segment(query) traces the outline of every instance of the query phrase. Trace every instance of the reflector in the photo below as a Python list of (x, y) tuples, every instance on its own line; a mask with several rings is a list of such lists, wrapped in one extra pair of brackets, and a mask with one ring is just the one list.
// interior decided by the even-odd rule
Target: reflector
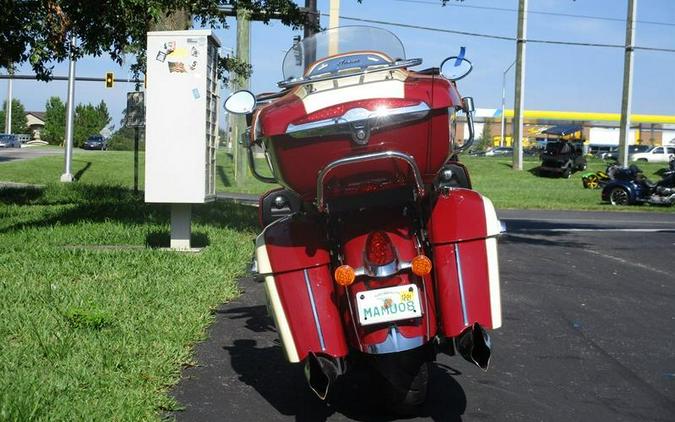
[(411, 265), (413, 273), (419, 276), (423, 276), (428, 274), (431, 272), (432, 266), (431, 260), (427, 257), (423, 255), (419, 255), (412, 259)]
[(334, 275), (336, 283), (340, 285), (345, 287), (350, 285), (354, 282), (355, 278), (355, 273), (352, 267), (348, 265), (340, 265), (335, 271)]

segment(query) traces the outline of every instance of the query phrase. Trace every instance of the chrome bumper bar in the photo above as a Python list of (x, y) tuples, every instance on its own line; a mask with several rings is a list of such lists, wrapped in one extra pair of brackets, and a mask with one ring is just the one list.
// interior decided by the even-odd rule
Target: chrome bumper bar
[(364, 162), (375, 161), (385, 159), (396, 159), (406, 162), (412, 169), (415, 180), (415, 185), (418, 197), (425, 195), (425, 190), (421, 173), (413, 157), (398, 151), (384, 151), (386, 152), (373, 153), (349, 157), (334, 161), (325, 166), (319, 173), (317, 181), (317, 207), (320, 212), (327, 212), (327, 206), (324, 197), (324, 183), (327, 175), (336, 168), (347, 165)]

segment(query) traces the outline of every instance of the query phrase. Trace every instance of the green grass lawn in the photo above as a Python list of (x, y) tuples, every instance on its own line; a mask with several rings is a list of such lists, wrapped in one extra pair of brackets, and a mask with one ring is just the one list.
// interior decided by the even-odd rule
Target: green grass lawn
[[(537, 159), (526, 159), (523, 172), (512, 171), (509, 158), (462, 157), (462, 160), (468, 167), (474, 188), (492, 200), (497, 208), (565, 209), (620, 211), (650, 211), (675, 212), (675, 207), (643, 206), (614, 207), (601, 202), (600, 190), (584, 190), (581, 181), (581, 172), (574, 173), (570, 179), (550, 177), (538, 177), (530, 171), (540, 164)], [(108, 151), (91, 153), (76, 150), (73, 159), (73, 173), (83, 184), (133, 186), (133, 156), (131, 152)], [(63, 170), (63, 156), (50, 156), (27, 161), (17, 161), (0, 164), (0, 181), (8, 181), (45, 184), (57, 181)], [(220, 192), (262, 193), (278, 185), (261, 183), (249, 173), (240, 184), (235, 183), (232, 158), (222, 149), (218, 154), (216, 178), (216, 189)], [(659, 180), (658, 170), (665, 168), (666, 164), (642, 164), (638, 165), (652, 181)], [(606, 170), (607, 163), (601, 160), (590, 159), (588, 171)], [(143, 189), (143, 154), (141, 154), (140, 189)], [(261, 159), (257, 168), (267, 169), (266, 163)]]
[[(158, 419), (163, 411), (177, 407), (166, 391), (178, 380), (181, 366), (190, 363), (192, 345), (203, 338), (215, 306), (238, 295), (236, 277), (244, 272), (253, 251), (252, 240), (257, 229), (255, 209), (231, 204), (214, 203), (193, 208), (193, 245), (207, 247), (200, 253), (174, 253), (160, 249), (169, 243), (169, 218), (167, 206), (146, 204), (130, 190), (133, 180), (133, 155), (129, 152), (75, 152), (72, 169), (79, 182), (68, 185), (56, 182), (63, 170), (63, 157), (55, 156), (0, 164), (0, 181), (45, 184), (44, 189), (0, 189), (0, 390), (0, 420), (133, 420)], [(463, 159), (470, 169), (474, 187), (492, 199), (498, 208), (617, 209), (600, 203), (600, 192), (582, 189), (579, 172), (570, 179), (538, 178), (528, 171), (513, 172), (507, 159), (468, 158)], [(219, 152), (218, 191), (259, 192), (272, 188), (249, 177), (245, 183), (235, 187), (231, 159), (223, 152)], [(663, 165), (643, 165), (646, 174), (652, 178)], [(624, 207), (629, 210), (674, 210), (666, 207)], [(591, 161), (590, 170), (605, 169), (603, 161)], [(526, 161), (526, 171), (538, 166), (537, 161)]]
[[(253, 208), (220, 203), (194, 207), (193, 244), (207, 246), (201, 253), (178, 253), (160, 250), (169, 243), (168, 210), (166, 206), (146, 205), (127, 188), (115, 185), (130, 183), (129, 171), (118, 171), (120, 165), (128, 165), (129, 154), (105, 153), (105, 160), (76, 157), (74, 165), (81, 170), (89, 162), (93, 163), (81, 176), (81, 183), (65, 185), (51, 182), (44, 190), (18, 189), (0, 189), (0, 412), (1, 421), (122, 420), (157, 420), (162, 412), (177, 407), (166, 391), (179, 379), (181, 366), (191, 362), (191, 346), (204, 337), (206, 328), (213, 319), (212, 311), (217, 305), (239, 295), (235, 279), (244, 272), (252, 255), (252, 241), (256, 228), (256, 212)], [(0, 179), (47, 183), (61, 172), (60, 163), (51, 158), (0, 165)]]

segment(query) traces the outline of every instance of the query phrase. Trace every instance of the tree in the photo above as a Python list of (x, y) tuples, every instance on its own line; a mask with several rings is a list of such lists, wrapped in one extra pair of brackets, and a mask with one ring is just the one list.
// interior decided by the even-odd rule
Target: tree
[[(162, 28), (167, 21), (170, 28), (179, 29), (194, 21), (203, 26), (227, 28), (226, 13), (218, 7), (226, 3), (235, 9), (244, 8), (251, 11), (252, 18), (268, 22), (272, 18), (279, 18), (283, 24), (298, 27), (305, 23), (305, 15), (292, 0), (233, 0), (226, 2), (219, 0), (111, 0), (105, 2), (72, 0), (4, 1), (0, 21), (0, 66), (6, 68), (12, 63), (18, 64), (29, 62), (37, 76), (43, 80), (49, 80), (54, 66), (50, 63), (63, 61), (69, 58), (71, 36), (76, 35), (80, 43), (72, 53), (77, 58), (86, 55), (99, 56), (106, 52), (119, 64), (126, 53), (137, 54), (137, 63), (131, 67), (137, 74), (144, 71), (145, 63), (146, 34), (149, 29)], [(236, 60), (220, 60), (218, 73), (223, 80), (228, 80), (224, 73), (236, 67)], [(250, 73), (250, 65), (237, 70)]]
[(45, 125), (41, 133), (41, 139), (51, 144), (60, 145), (64, 142), (65, 136), (65, 106), (59, 97), (50, 97), (46, 104)]
[(73, 140), (74, 147), (81, 147), (89, 136), (98, 134), (111, 120), (107, 110), (107, 107), (103, 101), (97, 106), (90, 104), (85, 105), (79, 104), (75, 109)]
[[(12, 103), (11, 123), (12, 133), (17, 134), (23, 134), (28, 133), (26, 112), (24, 107), (20, 101), (13, 98)], [(5, 123), (7, 107), (7, 101), (4, 101), (2, 111), (0, 111), (0, 133), (5, 133)]]

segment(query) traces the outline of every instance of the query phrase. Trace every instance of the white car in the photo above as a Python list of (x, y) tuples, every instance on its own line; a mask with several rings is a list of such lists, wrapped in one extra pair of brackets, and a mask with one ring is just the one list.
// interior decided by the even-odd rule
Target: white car
[(672, 157), (675, 156), (675, 146), (668, 146), (666, 147), (658, 146), (653, 148), (646, 152), (633, 154), (629, 156), (630, 161), (662, 162), (665, 163), (669, 162)]

